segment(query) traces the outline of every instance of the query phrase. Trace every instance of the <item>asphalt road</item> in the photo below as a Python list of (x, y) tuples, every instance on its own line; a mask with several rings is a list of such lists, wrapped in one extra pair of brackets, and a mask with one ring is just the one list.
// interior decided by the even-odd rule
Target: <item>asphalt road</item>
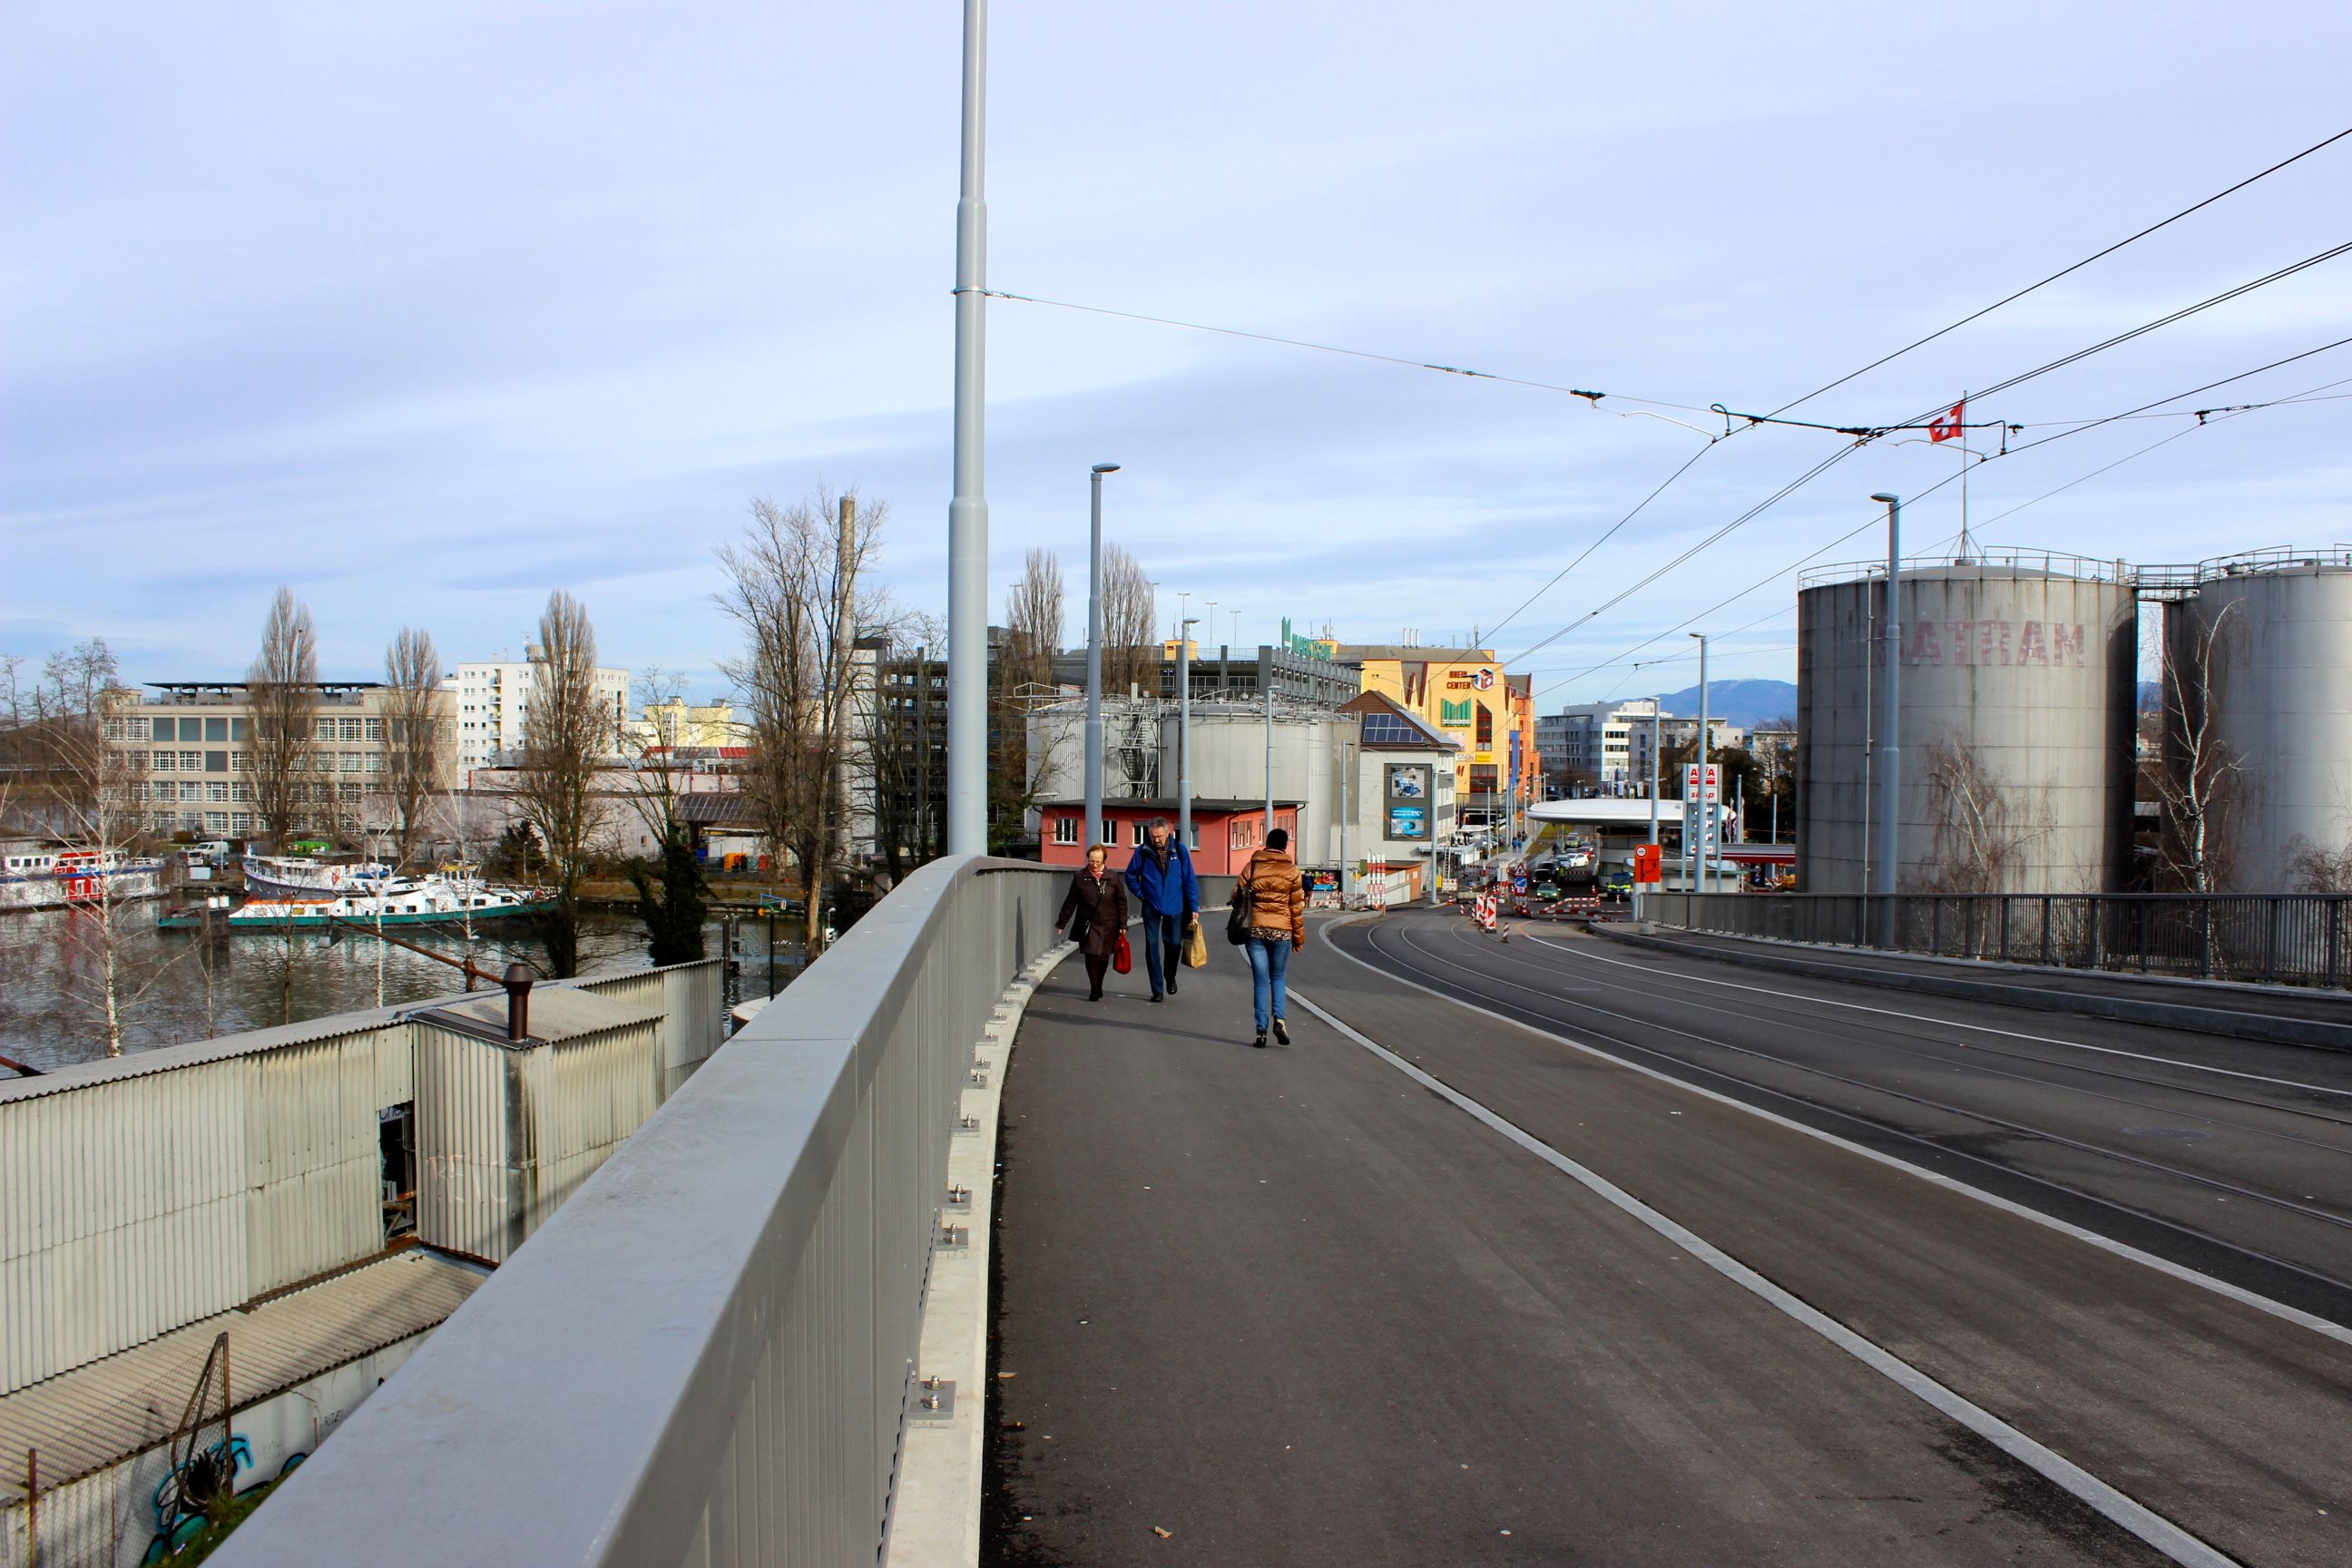
[(1910, 994), (1768, 972), (1591, 937), (1565, 927), (1522, 924), (1507, 944), (1442, 914), (1344, 926), (1332, 932), (1341, 950), (1392, 973), (1806, 1122), (2345, 1324), (2352, 1325), (2352, 1056)]
[[(1318, 942), (1294, 965), (1293, 1047), (1250, 1050), (1245, 978), (1226, 949), (1166, 1007), (1127, 996), (1089, 1005), (1062, 973), (1034, 1001), (1008, 1068), (996, 1240), (988, 1560), (1003, 1564), (1595, 1563), (2153, 1563), (2168, 1559), (2051, 1477), (2088, 1477), (2241, 1562), (2338, 1564), (2352, 1559), (2351, 1503), (2337, 1458), (2352, 1411), (2352, 1342), (1728, 1102), (1373, 973)], [(1538, 1006), (1630, 1007), (1562, 953), (1520, 952), (1507, 956), (1561, 973), (1501, 969), (1455, 983)], [(1651, 1026), (1728, 1033), (1719, 996), (1694, 992)], [(1912, 1062), (1887, 1083), (1835, 1090), (1875, 1108), (1954, 1070)], [(1769, 1022), (1769, 995), (1727, 1009), (1771, 1037), (1855, 1030), (1851, 1023)], [(1452, 918), (1397, 916), (1370, 938), (1424, 937), (1451, 960)], [(2000, 1080), (2011, 1108), (2064, 1090)], [(1363, 1040), (1432, 1075), (1420, 1083)], [(1887, 1035), (1949, 1027), (1885, 1020)]]

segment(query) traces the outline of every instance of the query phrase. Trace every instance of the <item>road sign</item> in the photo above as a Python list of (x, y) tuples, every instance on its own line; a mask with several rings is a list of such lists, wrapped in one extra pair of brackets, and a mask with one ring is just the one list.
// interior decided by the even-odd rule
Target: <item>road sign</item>
[(1654, 884), (1662, 881), (1662, 850), (1659, 846), (1647, 844), (1635, 847), (1634, 857), (1633, 879), (1637, 883)]

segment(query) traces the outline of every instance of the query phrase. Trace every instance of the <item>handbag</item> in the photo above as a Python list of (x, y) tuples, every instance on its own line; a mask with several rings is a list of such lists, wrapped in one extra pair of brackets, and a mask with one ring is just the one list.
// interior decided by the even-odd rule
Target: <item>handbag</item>
[(1182, 961), (1185, 966), (1195, 968), (1205, 967), (1208, 962), (1208, 952), (1204, 934), (1200, 922), (1196, 919), (1189, 925), (1183, 947)]
[(1227, 941), (1234, 945), (1243, 945), (1248, 941), (1253, 897), (1249, 884), (1245, 879), (1236, 882), (1226, 925)]
[(1126, 931), (1122, 930), (1117, 937), (1112, 955), (1112, 963), (1115, 972), (1123, 975), (1130, 973), (1132, 966), (1132, 955), (1130, 944)]

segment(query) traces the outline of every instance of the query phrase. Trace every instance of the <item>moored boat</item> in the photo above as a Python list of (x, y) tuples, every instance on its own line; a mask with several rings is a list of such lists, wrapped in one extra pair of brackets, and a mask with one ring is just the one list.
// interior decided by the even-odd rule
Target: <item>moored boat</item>
[[(306, 894), (249, 899), (216, 921), (226, 931), (277, 931), (340, 925), (390, 928), (426, 925), (454, 925), (540, 914), (553, 907), (554, 897), (542, 889), (499, 887), (472, 880), (429, 875), (418, 878), (394, 878), (370, 883), (364, 889), (334, 895)], [(159, 927), (169, 930), (193, 930), (205, 923), (203, 910), (174, 910), (158, 919)]]
[(381, 862), (333, 862), (309, 856), (246, 856), (242, 865), (247, 889), (260, 895), (269, 897), (325, 895), (331, 897), (362, 891), (393, 877), (393, 868)]
[(163, 892), (163, 865), (160, 859), (87, 847), (56, 847), (19, 842), (0, 856), (0, 911), (92, 906), (101, 901), (157, 897)]

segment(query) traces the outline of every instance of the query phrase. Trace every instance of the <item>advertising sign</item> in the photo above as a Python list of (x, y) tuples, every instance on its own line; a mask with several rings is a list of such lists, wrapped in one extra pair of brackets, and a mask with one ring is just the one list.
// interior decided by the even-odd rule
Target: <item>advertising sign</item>
[(1311, 895), (1325, 894), (1336, 896), (1339, 890), (1339, 878), (1337, 868), (1307, 868), (1302, 873), (1307, 892)]
[(1383, 769), (1383, 803), (1387, 824), (1386, 837), (1392, 840), (1428, 842), (1433, 836), (1429, 803), (1433, 790), (1433, 770), (1430, 763), (1387, 763)]
[(1685, 765), (1683, 832), (1685, 844), (1702, 859), (1710, 859), (1717, 847), (1720, 817), (1716, 808), (1721, 800), (1721, 764), (1692, 764)]

